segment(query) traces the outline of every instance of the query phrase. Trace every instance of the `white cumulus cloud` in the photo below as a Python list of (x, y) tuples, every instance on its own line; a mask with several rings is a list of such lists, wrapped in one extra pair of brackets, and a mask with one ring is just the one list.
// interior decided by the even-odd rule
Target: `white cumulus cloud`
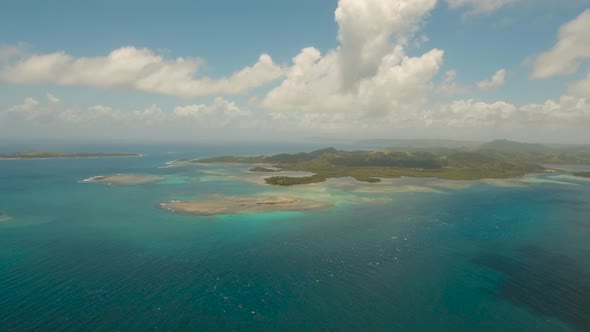
[(458, 128), (487, 127), (497, 128), (499, 127), (539, 129), (553, 127), (567, 128), (584, 127), (590, 124), (590, 99), (564, 95), (557, 101), (550, 99), (542, 103), (534, 103), (518, 106), (504, 101), (488, 102), (470, 99), (466, 100), (458, 100), (448, 104), (435, 107), (425, 113), (427, 124)]
[(56, 103), (60, 102), (60, 99), (54, 95), (50, 93), (47, 93), (47, 98), (50, 103)]
[(340, 45), (338, 52), (340, 57), (339, 65), (342, 72), (342, 82), (345, 87), (352, 87), (362, 79), (375, 75), (382, 61), (383, 57), (392, 52), (394, 48), (393, 40), (395, 44), (406, 44), (409, 38), (413, 36), (426, 14), (430, 12), (436, 4), (436, 0), (340, 0), (339, 5), (335, 12), (335, 19), (339, 26), (338, 38)]
[(505, 82), (506, 74), (506, 70), (504, 69), (500, 69), (493, 75), (491, 79), (477, 82), (477, 85), (479, 89), (485, 90), (502, 86)]
[(39, 104), (40, 103), (36, 100), (30, 97), (29, 97), (24, 100), (22, 104), (19, 104), (14, 106), (9, 109), (9, 111), (14, 112), (18, 112), (22, 111), (26, 112), (31, 111), (36, 109)]
[(215, 98), (212, 103), (180, 105), (170, 109), (164, 109), (156, 105), (134, 110), (125, 110), (103, 105), (98, 105), (82, 108), (62, 102), (57, 104), (50, 101), (40, 102), (32, 98), (28, 98), (4, 112), (0, 112), (0, 134), (4, 137), (21, 137), (23, 131), (54, 137), (69, 137), (116, 138), (123, 137), (186, 140), (201, 136), (238, 138), (245, 133), (250, 136), (265, 137), (272, 131), (274, 135), (287, 133), (302, 135), (331, 134), (353, 138), (386, 136), (392, 134), (414, 137), (417, 130), (424, 137), (485, 138), (510, 137), (514, 139), (545, 140), (548, 136), (562, 140), (577, 141), (582, 138), (589, 139), (587, 128), (590, 124), (590, 98), (565, 95), (557, 100), (548, 100), (542, 103), (518, 105), (503, 101), (488, 102), (474, 99), (464, 99), (414, 109), (410, 112), (390, 113), (376, 117), (368, 117), (353, 113), (335, 112), (255, 112), (223, 98)]
[(112, 88), (120, 88), (183, 97), (189, 97), (222, 94), (241, 94), (279, 78), (282, 74), (282, 70), (269, 55), (263, 54), (254, 65), (242, 69), (227, 77), (220, 78), (198, 77), (198, 71), (204, 64), (203, 60), (196, 58), (186, 58), (168, 59), (148, 49), (141, 49), (133, 47), (124, 47), (114, 50), (106, 56), (76, 58), (64, 52), (32, 55), (9, 65), (0, 72), (0, 77), (5, 81), (16, 84), (51, 83), (61, 85), (82, 85)]
[(311, 47), (303, 49), (293, 60), (292, 66), (287, 70), (286, 77), (279, 86), (269, 92), (261, 101), (261, 106), (274, 113), (281, 112), (291, 112), (295, 114), (274, 114), (275, 119), (287, 119), (295, 117), (301, 117), (309, 119), (312, 115), (300, 115), (301, 112), (316, 113), (313, 121), (330, 118), (337, 115), (322, 115), (322, 113), (343, 113), (339, 117), (354, 122), (359, 119), (369, 117), (382, 117), (393, 113), (401, 115), (416, 109), (425, 103), (429, 92), (433, 89), (432, 78), (438, 73), (443, 61), (443, 51), (436, 49), (431, 50), (419, 56), (411, 57), (406, 54), (405, 49), (425, 18), (435, 6), (436, 0), (341, 0), (335, 14), (339, 28), (338, 37), (340, 44), (337, 48), (322, 54), (318, 49)]
[(199, 104), (177, 106), (174, 110), (174, 115), (179, 118), (199, 126), (203, 126), (209, 128), (244, 127), (254, 127), (257, 122), (250, 111), (241, 108), (233, 102), (217, 97), (211, 105)]
[(20, 138), (25, 131), (36, 138), (69, 138), (116, 139), (120, 138), (188, 141), (205, 136), (222, 138), (227, 137), (236, 137), (240, 131), (247, 130), (257, 132), (262, 123), (268, 120), (267, 113), (255, 114), (231, 101), (217, 96), (211, 103), (203, 104), (180, 105), (169, 109), (154, 105), (138, 109), (123, 109), (100, 104), (87, 107), (76, 106), (62, 101), (55, 103), (48, 99), (41, 102), (29, 97), (19, 104), (0, 111), (0, 137), (6, 138), (13, 137)]
[(565, 24), (560, 28), (556, 45), (550, 50), (538, 56), (535, 61), (531, 77), (537, 79), (551, 78), (560, 75), (572, 74), (577, 71), (582, 60), (590, 58), (590, 9), (583, 12), (573, 20)]

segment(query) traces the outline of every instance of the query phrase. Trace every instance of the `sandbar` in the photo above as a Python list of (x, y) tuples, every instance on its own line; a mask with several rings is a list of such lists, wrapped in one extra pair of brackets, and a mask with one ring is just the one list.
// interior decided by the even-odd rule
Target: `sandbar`
[(0, 213), (0, 222), (4, 222), (8, 221), (12, 219), (12, 217), (5, 214), (1, 212)]
[(147, 184), (152, 183), (159, 182), (163, 180), (163, 178), (156, 176), (152, 175), (130, 174), (116, 174), (114, 175), (101, 176), (96, 176), (82, 180), (81, 182), (88, 183), (101, 183), (111, 185), (132, 185)]
[(265, 195), (243, 196), (234, 196), (210, 195), (207, 199), (186, 201), (173, 201), (160, 204), (160, 207), (171, 212), (198, 215), (244, 214), (245, 213), (256, 213), (290, 211), (306, 211), (327, 208), (333, 204), (286, 196), (271, 196)]
[(252, 168), (251, 168), (247, 171), (251, 172), (258, 173), (271, 173), (278, 172), (281, 170), (275, 167), (267, 167), (257, 166)]

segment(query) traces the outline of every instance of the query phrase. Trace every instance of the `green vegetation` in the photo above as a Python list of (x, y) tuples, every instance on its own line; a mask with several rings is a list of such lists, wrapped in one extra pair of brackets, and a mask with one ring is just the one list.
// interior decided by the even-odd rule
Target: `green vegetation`
[[(584, 160), (584, 153), (575, 153), (534, 144), (525, 144), (507, 141), (495, 141), (478, 148), (458, 148), (420, 149), (400, 151), (387, 149), (376, 151), (343, 151), (331, 148), (306, 153), (282, 154), (267, 156), (234, 157), (228, 156), (189, 161), (199, 163), (212, 163), (216, 162), (235, 163), (258, 163), (271, 164), (284, 171), (296, 171), (313, 173), (315, 175), (302, 177), (276, 176), (265, 179), (268, 184), (287, 186), (323, 182), (330, 178), (350, 177), (363, 182), (379, 182), (381, 178), (413, 177), (420, 178), (432, 177), (455, 180), (499, 179), (518, 177), (526, 174), (547, 171), (539, 164), (538, 159), (548, 163), (557, 161)], [(262, 168), (258, 171), (268, 170)]]
[(583, 177), (590, 178), (590, 172), (580, 172), (576, 173), (573, 173), (574, 176)]
[(395, 148), (397, 150), (412, 150), (421, 149), (444, 148), (454, 149), (469, 148), (477, 148), (483, 143), (474, 141), (454, 140), (421, 139), (372, 139), (368, 140), (361, 140), (356, 143), (364, 145)]
[(495, 157), (499, 157), (517, 162), (529, 162), (543, 164), (590, 164), (590, 146), (583, 145), (548, 146), (540, 144), (532, 144), (522, 143), (505, 140), (498, 140), (482, 145), (479, 150), (488, 155)]
[(496, 140), (488, 143), (465, 141), (433, 140), (374, 140), (363, 142), (368, 143), (372, 143), (376, 146), (382, 146), (391, 150), (415, 152), (419, 151), (433, 153), (439, 156), (449, 155), (458, 152), (477, 152), (497, 159), (501, 159), (521, 163), (532, 163), (548, 165), (554, 164), (555, 165), (590, 164), (590, 145), (542, 144), (538, 144), (524, 143), (506, 140)]
[(20, 152), (8, 154), (0, 154), (0, 159), (30, 159), (53, 158), (87, 158), (110, 157), (139, 157), (139, 154), (121, 153), (78, 153), (56, 152), (44, 152), (28, 151), (26, 152)]
[(307, 177), (293, 177), (281, 176), (271, 177), (264, 180), (268, 184), (286, 186), (298, 185), (307, 184), (318, 183), (326, 181), (326, 177), (319, 175), (315, 175)]
[(248, 170), (251, 172), (268, 173), (276, 172), (279, 170), (274, 169), (257, 166)]
[(209, 163), (241, 163), (248, 164), (263, 163), (263, 160), (267, 157), (261, 156), (221, 156), (219, 157), (207, 158), (196, 160), (191, 160), (188, 162)]

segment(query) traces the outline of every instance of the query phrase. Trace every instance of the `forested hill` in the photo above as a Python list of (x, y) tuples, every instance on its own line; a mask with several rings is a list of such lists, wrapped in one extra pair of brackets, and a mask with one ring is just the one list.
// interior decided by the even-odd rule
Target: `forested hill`
[[(320, 182), (330, 178), (350, 176), (362, 181), (377, 182), (381, 178), (407, 176), (412, 177), (435, 177), (449, 179), (464, 179), (507, 178), (521, 176), (528, 173), (545, 171), (544, 167), (534, 162), (496, 151), (480, 150), (446, 149), (444, 153), (438, 153), (423, 151), (395, 151), (387, 149), (375, 151), (345, 151), (331, 148), (321, 150), (291, 154), (280, 154), (269, 156), (227, 156), (195, 160), (189, 162), (204, 163), (222, 162), (256, 164), (271, 164), (282, 170), (311, 172), (317, 174), (311, 177), (295, 178), (280, 176), (268, 178), (267, 182), (274, 184), (287, 185)], [(254, 168), (256, 172), (261, 168)]]

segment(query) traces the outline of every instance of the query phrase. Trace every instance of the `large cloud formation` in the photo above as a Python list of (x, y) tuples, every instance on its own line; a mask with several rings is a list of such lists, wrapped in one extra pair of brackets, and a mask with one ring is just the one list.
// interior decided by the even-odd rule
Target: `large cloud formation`
[[(262, 55), (257, 63), (227, 77), (215, 79), (197, 76), (204, 62), (197, 58), (169, 59), (149, 50), (127, 47), (115, 50), (106, 56), (77, 58), (62, 52), (29, 56), (14, 62), (22, 51), (11, 48), (0, 48), (0, 59), (12, 59), (0, 73), (4, 80), (18, 84), (45, 83), (122, 88), (184, 97), (209, 95), (240, 94), (275, 80), (276, 85), (260, 97), (251, 97), (247, 107), (218, 96), (208, 103), (191, 103), (163, 109), (156, 105), (138, 109), (125, 110), (103, 105), (88, 107), (69, 106), (54, 95), (48, 94), (45, 102), (30, 98), (0, 113), (0, 132), (11, 132), (16, 137), (26, 130), (36, 133), (64, 134), (75, 129), (70, 136), (103, 135), (123, 136), (146, 137), (186, 137), (203, 133), (225, 136), (245, 128), (254, 136), (263, 137), (273, 130), (280, 134), (307, 135), (368, 136), (486, 138), (504, 137), (542, 140), (550, 137), (573, 141), (590, 137), (586, 129), (590, 121), (590, 75), (570, 85), (562, 96), (542, 102), (517, 105), (508, 101), (469, 99), (452, 100), (455, 95), (498, 87), (505, 83), (508, 70), (498, 70), (491, 78), (467, 84), (457, 82), (458, 71), (451, 69), (440, 75), (444, 54), (443, 50), (408, 51), (418, 40), (423, 42), (428, 39), (416, 35), (436, 5), (436, 0), (340, 0), (334, 16), (338, 26), (338, 46), (323, 53), (315, 47), (303, 48), (287, 66), (279, 66), (267, 55)], [(537, 58), (531, 77), (546, 78), (575, 72), (586, 58), (590, 58), (590, 9), (560, 28), (559, 39), (554, 47)], [(493, 1), (446, 0), (450, 6), (484, 13), (509, 5), (512, 1)]]
[(140, 139), (163, 139), (188, 140), (210, 135), (216, 132), (222, 137), (226, 131), (218, 129), (232, 128), (233, 131), (243, 128), (253, 129), (263, 124), (262, 119), (255, 117), (251, 111), (242, 108), (233, 102), (220, 97), (215, 98), (209, 103), (180, 105), (167, 110), (155, 104), (139, 109), (125, 110), (105, 105), (95, 105), (88, 107), (81, 107), (70, 104), (51, 94), (47, 94), (46, 100), (36, 99), (30, 97), (0, 113), (0, 127), (3, 137), (22, 138), (23, 133), (28, 133), (29, 138), (51, 137), (55, 138), (82, 137), (89, 139), (117, 139), (121, 138)]
[[(341, 45), (323, 55), (315, 47), (304, 48), (293, 60), (293, 64), (287, 71), (285, 80), (263, 98), (260, 106), (275, 113), (283, 112), (343, 113), (349, 115), (349, 119), (368, 117), (381, 117), (405, 112), (425, 104), (425, 96), (433, 87), (431, 81), (438, 72), (443, 62), (443, 50), (433, 49), (420, 56), (412, 57), (406, 55), (405, 49), (408, 43), (424, 19), (436, 5), (436, 0), (373, 0), (367, 1), (341, 0), (334, 14), (339, 27), (338, 38)], [(276, 117), (288, 117), (280, 114)]]
[(205, 77), (195, 78), (204, 61), (197, 58), (187, 58), (167, 59), (151, 50), (132, 47), (123, 47), (114, 50), (106, 56), (76, 58), (64, 52), (32, 55), (8, 66), (0, 73), (0, 77), (7, 82), (18, 84), (52, 83), (62, 85), (84, 85), (111, 88), (123, 88), (182, 97), (190, 97), (223, 94), (241, 94), (279, 78), (282, 74), (282, 69), (274, 63), (270, 55), (262, 54), (254, 65), (242, 69), (227, 77), (216, 79)]
[[(371, 131), (371, 135), (414, 135), (417, 130), (421, 135), (448, 136), (458, 135), (479, 136), (489, 132), (489, 136), (513, 136), (521, 133), (544, 140), (547, 133), (562, 131), (569, 127), (569, 139), (575, 138), (590, 121), (590, 77), (571, 86), (563, 96), (540, 103), (518, 105), (502, 100), (489, 102), (475, 99), (454, 100), (449, 102), (435, 98), (437, 92), (452, 94), (463, 89), (455, 82), (456, 71), (450, 70), (441, 84), (433, 83), (443, 63), (443, 51), (434, 49), (417, 56), (408, 56), (406, 50), (412, 37), (436, 4), (431, 1), (350, 1), (341, 0), (336, 11), (336, 20), (339, 25), (339, 47), (323, 54), (315, 48), (309, 46), (296, 56), (282, 83), (266, 95), (259, 105), (269, 110), (274, 122), (329, 132), (347, 133)], [(500, 69), (489, 79), (474, 83), (475, 87), (484, 90), (501, 86), (506, 82), (507, 69)], [(560, 29), (564, 35), (581, 34), (580, 23), (585, 21), (585, 13)], [(509, 1), (479, 3), (486, 10), (497, 9), (513, 3)], [(472, 2), (464, 1), (454, 4), (466, 6)], [(548, 59), (549, 64), (560, 59)]]

